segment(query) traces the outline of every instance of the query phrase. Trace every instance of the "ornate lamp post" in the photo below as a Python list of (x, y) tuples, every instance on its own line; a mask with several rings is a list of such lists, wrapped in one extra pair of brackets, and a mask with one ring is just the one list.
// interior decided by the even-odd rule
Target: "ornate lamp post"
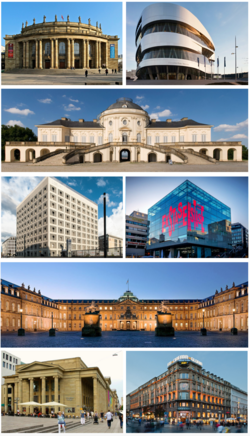
[(22, 315), (23, 309), (20, 309), (21, 317), (21, 327), (22, 328), (18, 329), (18, 336), (25, 336), (25, 331), (22, 327)]
[(205, 327), (204, 326), (204, 319), (205, 309), (202, 310), (203, 314), (203, 328), (201, 329), (201, 333), (203, 336), (207, 335), (207, 331)]
[(233, 308), (233, 328), (231, 329), (231, 333), (232, 335), (236, 335), (238, 334), (238, 330), (235, 326), (235, 308)]
[(230, 54), (235, 55), (235, 81), (237, 81), (237, 50), (238, 46), (236, 44), (236, 36), (235, 39), (235, 52)]

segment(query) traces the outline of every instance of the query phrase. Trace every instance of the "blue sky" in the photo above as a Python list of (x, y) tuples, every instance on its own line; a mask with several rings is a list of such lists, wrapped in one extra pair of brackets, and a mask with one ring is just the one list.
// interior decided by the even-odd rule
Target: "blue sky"
[(23, 282), (33, 288), (40, 289), (42, 294), (55, 299), (63, 299), (67, 298), (78, 299), (117, 299), (128, 289), (126, 282), (129, 280), (129, 289), (140, 299), (201, 299), (206, 298), (214, 294), (216, 290), (225, 289), (227, 285), (232, 286), (233, 282), (238, 285), (248, 280), (248, 263), (187, 263), (143, 263), (114, 263), (110, 262), (86, 263), (48, 263), (30, 262), (20, 263), (16, 262), (13, 269), (13, 262), (2, 262), (2, 278), (15, 284), (19, 285)]
[(131, 214), (134, 210), (147, 213), (148, 209), (164, 197), (170, 192), (186, 180), (188, 180), (192, 182), (226, 205), (231, 208), (231, 223), (239, 222), (247, 228), (248, 228), (248, 177), (126, 177), (126, 214)]
[(120, 39), (118, 43), (118, 53), (122, 54), (122, 2), (23, 2), (19, 1), (15, 2), (2, 2), (2, 40), (1, 44), (5, 47), (4, 35), (10, 35), (19, 34), (22, 27), (22, 23), (28, 21), (28, 25), (32, 25), (34, 17), (37, 24), (43, 22), (43, 16), (46, 15), (46, 22), (53, 22), (56, 14), (58, 21), (63, 21), (61, 15), (66, 22), (68, 14), (71, 22), (77, 22), (80, 15), (82, 23), (87, 23), (90, 17), (92, 25), (96, 25), (96, 22), (101, 23), (103, 33), (112, 36), (117, 35)]
[(31, 128), (37, 135), (37, 129), (34, 125), (47, 123), (66, 116), (74, 120), (81, 118), (90, 121), (97, 117), (97, 115), (122, 96), (131, 98), (148, 112), (151, 117), (160, 120), (165, 120), (170, 117), (174, 120), (180, 120), (183, 116), (201, 123), (212, 125), (212, 141), (225, 140), (240, 141), (247, 146), (248, 136), (248, 110), (247, 89), (230, 89), (182, 90), (176, 89), (166, 90), (118, 90), (70, 90), (66, 89), (60, 90), (47, 89), (43, 90), (32, 89), (32, 90), (9, 89), (2, 91), (2, 123), (10, 125), (16, 124)]
[(126, 374), (127, 372), (126, 384), (127, 394), (128, 394), (141, 385), (145, 383), (154, 377), (159, 375), (167, 370), (167, 364), (180, 355), (187, 355), (196, 359), (202, 363), (205, 370), (218, 376), (247, 392), (248, 390), (247, 367), (247, 351), (188, 351), (178, 350), (176, 351), (135, 351), (126, 353)]
[[(103, 234), (103, 193), (106, 192), (107, 196), (107, 232), (115, 236), (123, 237), (124, 222), (123, 209), (123, 183), (121, 177), (55, 177), (59, 180), (81, 194), (98, 204), (98, 231), (99, 235)], [(16, 207), (45, 177), (35, 177), (2, 177), (1, 207), (1, 215), (2, 241), (6, 240), (9, 236), (16, 236)]]
[[(224, 74), (224, 64), (223, 60), (226, 56), (227, 62), (226, 73), (235, 73), (234, 56), (230, 53), (234, 53), (235, 41), (235, 35), (237, 39), (238, 48), (237, 57), (238, 72), (248, 71), (248, 65), (247, 61), (248, 55), (248, 2), (177, 2), (175, 3), (186, 8), (198, 18), (210, 35), (215, 45), (215, 57), (220, 59), (220, 68), (219, 72)], [(135, 54), (136, 50), (135, 43), (135, 29), (142, 12), (144, 8), (153, 3), (151, 2), (127, 2), (127, 24), (126, 28), (127, 36), (127, 45), (126, 52), (127, 61), (126, 70), (136, 69)], [(217, 68), (215, 65), (215, 72), (217, 72)]]

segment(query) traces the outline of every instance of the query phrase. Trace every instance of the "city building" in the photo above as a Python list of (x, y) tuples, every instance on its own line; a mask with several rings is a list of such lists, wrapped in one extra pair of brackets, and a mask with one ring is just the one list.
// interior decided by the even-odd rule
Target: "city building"
[(16, 365), (20, 365), (21, 363), (21, 358), (17, 356), (5, 351), (6, 350), (1, 350), (1, 385), (5, 384), (4, 383), (4, 377), (14, 375), (16, 370)]
[(130, 394), (126, 395), (126, 413), (127, 415), (130, 411), (131, 406), (130, 401)]
[(1, 46), (1, 70), (4, 70), (5, 68), (5, 47), (3, 46)]
[(161, 3), (154, 3), (148, 6), (143, 10), (140, 18), (137, 24), (135, 34), (136, 56), (137, 69), (136, 74), (138, 79), (151, 80), (174, 80), (199, 79), (213, 76), (213, 64), (215, 60), (215, 47), (211, 37), (203, 25), (193, 14), (183, 7), (176, 4), (163, 2)]
[(17, 227), (16, 252), (18, 257), (29, 257), (60, 256), (63, 248), (69, 251), (78, 250), (94, 249), (98, 248), (98, 205), (84, 196), (58, 180), (51, 177), (46, 177), (38, 185), (17, 207)]
[[(106, 248), (108, 252), (109, 250), (111, 254), (117, 252), (121, 254), (122, 253), (123, 245), (123, 239), (119, 237), (107, 234), (106, 237)], [(99, 248), (100, 250), (104, 250), (104, 235), (100, 235), (102, 236), (99, 236)]]
[(248, 412), (248, 394), (244, 391), (235, 386), (231, 385), (231, 416), (232, 418), (241, 419), (246, 419)]
[(112, 36), (104, 34), (100, 25), (91, 24), (90, 18), (87, 25), (81, 22), (81, 17), (78, 18), (78, 22), (70, 22), (69, 16), (67, 16), (67, 21), (58, 21), (55, 15), (55, 22), (46, 22), (46, 18), (44, 15), (42, 23), (36, 23), (34, 19), (32, 24), (28, 25), (28, 22), (22, 24), (22, 28), (19, 34), (5, 36), (5, 70), (26, 69), (97, 69), (103, 68), (114, 69), (118, 69), (118, 36)]
[[(53, 327), (61, 331), (81, 331), (84, 326), (85, 313), (92, 302), (99, 312), (101, 330), (106, 331), (134, 330), (141, 331), (154, 331), (156, 326), (156, 318), (157, 312), (161, 306), (162, 300), (156, 299), (139, 299), (128, 289), (119, 299), (103, 299), (95, 300), (91, 297), (87, 300), (73, 299), (73, 290), (69, 290), (69, 295), (64, 299), (55, 299), (43, 295), (40, 290), (32, 290), (24, 285), (19, 286), (2, 279), (1, 288), (1, 296), (2, 306), (1, 313), (2, 319), (1, 328), (3, 332), (17, 331), (21, 326), (28, 331), (48, 331), (52, 326), (52, 313), (53, 315)], [(213, 331), (230, 331), (234, 326), (240, 331), (248, 331), (248, 282), (236, 286), (235, 284), (229, 289), (227, 285), (224, 290), (216, 291), (206, 298), (200, 299), (192, 299), (192, 295), (187, 295), (187, 299), (179, 300), (177, 294), (174, 299), (169, 299), (167, 293), (165, 301), (172, 316), (172, 323), (175, 331), (199, 331), (203, 326), (203, 315), (205, 329)], [(173, 296), (174, 290), (170, 290), (168, 294)]]
[(10, 237), (2, 243), (2, 257), (12, 257), (16, 256), (16, 237)]
[(232, 246), (234, 247), (238, 247), (247, 248), (248, 246), (248, 229), (241, 224), (239, 223), (233, 223), (232, 225), (231, 223), (232, 239)]
[(147, 242), (148, 236), (149, 223), (147, 214), (136, 211), (133, 211), (130, 215), (126, 215), (126, 257), (130, 257), (135, 258), (145, 256), (145, 250)]
[(223, 203), (188, 180), (186, 180), (180, 185), (151, 207), (148, 211), (149, 228), (148, 241), (146, 248), (153, 256), (157, 255), (160, 257), (193, 257), (197, 258), (214, 256), (219, 253), (232, 250), (231, 215), (231, 209)]
[[(232, 387), (231, 383), (203, 368), (203, 363), (187, 355), (182, 355), (177, 357), (172, 361), (168, 363), (166, 371), (143, 384), (129, 394), (130, 398), (130, 415), (139, 417), (141, 416), (147, 419), (165, 415), (170, 423), (185, 422), (187, 418), (191, 421), (200, 420), (208, 424), (210, 419), (221, 421), (231, 417), (232, 413), (231, 402), (231, 391)], [(244, 420), (247, 421), (247, 410), (244, 408)]]
[[(82, 361), (80, 357), (41, 362), (35, 361), (28, 364), (16, 365), (15, 374), (4, 377), (5, 383), (2, 387), (2, 408), (5, 412), (15, 412), (19, 409), (21, 414), (27, 415), (27, 414), (40, 411), (44, 414), (48, 415), (52, 410), (56, 413), (61, 409), (67, 414), (80, 416), (80, 410), (103, 412), (107, 412), (108, 408), (113, 412), (116, 410), (119, 403), (116, 390), (111, 389), (111, 378), (103, 375), (98, 367), (89, 367)], [(39, 403), (47, 403), (55, 401), (66, 405), (65, 408), (54, 406), (32, 406), (18, 405), (21, 403), (33, 401)], [(18, 401), (14, 400), (18, 397)]]
[(151, 117), (144, 109), (129, 98), (120, 98), (104, 110), (92, 121), (87, 121), (80, 117), (78, 121), (73, 121), (65, 116), (60, 119), (36, 126), (38, 131), (38, 142), (6, 142), (5, 149), (5, 162), (35, 162), (44, 161), (57, 154), (62, 164), (80, 163), (123, 162), (162, 162), (167, 163), (171, 160), (175, 163), (183, 164), (188, 163), (191, 155), (195, 155), (198, 162), (215, 164), (219, 161), (229, 161), (233, 155), (233, 161), (242, 161), (242, 144), (238, 141), (211, 141), (211, 134), (212, 125), (198, 122), (186, 117), (177, 122), (170, 119), (159, 121)]

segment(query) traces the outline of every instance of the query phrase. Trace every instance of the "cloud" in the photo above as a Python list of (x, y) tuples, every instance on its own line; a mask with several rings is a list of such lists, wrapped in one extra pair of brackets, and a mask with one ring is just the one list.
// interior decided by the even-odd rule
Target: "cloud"
[(144, 96), (136, 96), (136, 99), (140, 100), (144, 98)]
[(76, 107), (74, 104), (70, 104), (67, 106), (68, 105), (64, 105), (64, 110), (67, 111), (78, 111), (82, 109), (80, 107)]
[(149, 105), (142, 105), (142, 107), (141, 105), (142, 109), (143, 109), (145, 110), (149, 108)]
[(69, 186), (77, 186), (77, 183), (75, 181), (72, 181), (67, 183)]
[(171, 111), (168, 109), (166, 109), (160, 112), (157, 112), (150, 114), (150, 118), (153, 119), (159, 120), (160, 118), (167, 117), (171, 115)]
[(244, 121), (233, 125), (222, 124), (214, 128), (214, 131), (218, 131), (233, 132), (243, 128), (246, 128), (248, 125), (248, 119)]
[(4, 109), (4, 111), (14, 114), (17, 114), (26, 116), (30, 114), (34, 114), (34, 112), (28, 109), (23, 109), (23, 110), (16, 108), (11, 108), (9, 109)]
[(79, 100), (76, 100), (69, 98), (70, 101), (79, 103)]
[(97, 186), (102, 187), (106, 186), (106, 181), (105, 181), (101, 178), (102, 179), (98, 179), (97, 184)]
[(48, 98), (39, 100), (38, 101), (45, 104), (49, 104), (52, 103), (52, 99)]
[[(107, 207), (113, 207), (117, 205), (118, 204), (110, 200), (109, 194), (107, 192), (106, 194), (106, 203)], [(98, 200), (97, 203), (98, 204), (103, 204), (103, 195), (101, 195)]]
[(21, 121), (15, 120), (9, 120), (6, 124), (6, 126), (11, 126), (15, 127), (13, 126), (17, 125), (21, 127), (25, 127), (23, 123)]
[(247, 135), (243, 134), (237, 134), (230, 137), (226, 138), (221, 138), (216, 141), (217, 142), (228, 141), (233, 140), (237, 140), (244, 139), (248, 138)]
[(162, 108), (159, 106), (158, 106), (154, 109), (158, 109), (158, 110)]
[(93, 194), (93, 190), (91, 189), (90, 188), (87, 192), (91, 194), (92, 192)]
[[(123, 238), (124, 234), (124, 219), (123, 208), (123, 204), (124, 203), (120, 202), (117, 208), (112, 209), (112, 214), (106, 218), (107, 232), (107, 233), (112, 235), (115, 236)], [(99, 236), (103, 235), (103, 217), (98, 220), (98, 232)]]

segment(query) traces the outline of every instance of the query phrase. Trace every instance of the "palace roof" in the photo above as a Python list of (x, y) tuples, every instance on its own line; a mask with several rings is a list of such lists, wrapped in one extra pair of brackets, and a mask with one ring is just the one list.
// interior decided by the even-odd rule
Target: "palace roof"
[(104, 128), (102, 125), (97, 122), (91, 121), (71, 121), (70, 119), (66, 119), (62, 120), (63, 119), (59, 119), (49, 123), (43, 124), (39, 124), (39, 126), (58, 126), (74, 128), (74, 127), (91, 128)]

